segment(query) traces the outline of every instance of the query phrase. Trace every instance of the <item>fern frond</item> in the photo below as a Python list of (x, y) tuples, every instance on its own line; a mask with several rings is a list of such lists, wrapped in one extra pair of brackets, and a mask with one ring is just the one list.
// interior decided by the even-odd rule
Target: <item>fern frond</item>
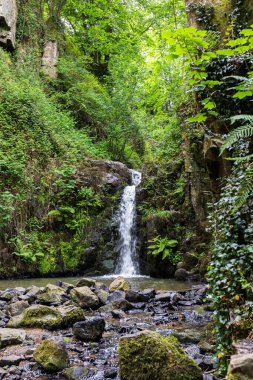
[(251, 163), (247, 170), (245, 174), (245, 177), (241, 184), (241, 186), (239, 192), (239, 197), (235, 204), (235, 206), (233, 210), (233, 214), (235, 212), (244, 204), (251, 194), (253, 194), (253, 164)]
[(230, 79), (231, 78), (242, 81), (246, 81), (249, 79), (247, 77), (239, 76), (233, 75), (235, 76), (227, 76), (222, 79)]
[(251, 154), (241, 157), (237, 157), (231, 158), (233, 157), (226, 158), (226, 160), (231, 161), (241, 162), (246, 161), (250, 161), (251, 158), (253, 158), (253, 154)]
[(251, 124), (253, 124), (253, 115), (241, 114), (243, 115), (237, 115), (230, 118), (231, 122), (231, 124), (233, 124), (237, 121), (247, 122)]
[(253, 136), (253, 125), (249, 125), (249, 124), (237, 128), (230, 133), (227, 137), (224, 143), (221, 148), (221, 154), (230, 146), (238, 140), (243, 138), (247, 138)]

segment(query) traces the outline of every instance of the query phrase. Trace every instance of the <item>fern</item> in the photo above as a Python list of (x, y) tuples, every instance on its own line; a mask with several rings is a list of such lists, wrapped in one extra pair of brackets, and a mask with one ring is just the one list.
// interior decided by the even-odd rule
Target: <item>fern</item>
[(253, 115), (241, 114), (242, 115), (237, 115), (230, 118), (232, 124), (234, 124), (236, 121), (240, 121), (247, 122), (251, 124), (253, 124)]
[(233, 210), (233, 212), (236, 212), (247, 200), (252, 194), (253, 192), (253, 164), (251, 163), (249, 167), (247, 169), (245, 175), (245, 177), (242, 182), (240, 187), (238, 200), (236, 201), (235, 206)]
[[(226, 139), (224, 143), (221, 148), (221, 154), (230, 146), (240, 139), (245, 138), (247, 138), (253, 136), (253, 115), (252, 118), (252, 125), (250, 124), (244, 125), (237, 128), (230, 133), (229, 134)], [(245, 116), (250, 116), (248, 115), (244, 115)], [(242, 115), (240, 115), (240, 116), (244, 116)]]

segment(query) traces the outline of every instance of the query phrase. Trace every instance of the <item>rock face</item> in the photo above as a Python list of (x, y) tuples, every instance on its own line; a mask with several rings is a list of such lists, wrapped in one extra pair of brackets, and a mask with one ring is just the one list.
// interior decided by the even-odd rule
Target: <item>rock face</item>
[(54, 372), (64, 369), (68, 366), (69, 360), (67, 351), (64, 342), (60, 340), (58, 341), (48, 340), (44, 340), (40, 345), (35, 351), (33, 356), (36, 362), (41, 365), (43, 369), (47, 371)]
[(228, 377), (226, 377), (230, 380), (252, 380), (253, 378), (253, 353), (247, 353), (249, 354), (236, 355), (232, 355), (231, 359), (228, 372)]
[(2, 46), (8, 49), (9, 50), (13, 50), (15, 46), (16, 34), (17, 11), (16, 0), (0, 0), (0, 46)]
[(26, 332), (23, 330), (14, 329), (4, 328), (0, 328), (0, 348), (1, 348), (12, 345), (21, 344), (25, 340), (26, 336)]
[(99, 306), (99, 300), (96, 294), (91, 291), (89, 287), (85, 286), (82, 287), (76, 288), (75, 288), (71, 290), (70, 294), (72, 299), (81, 307), (87, 309), (91, 308), (95, 308)]
[(58, 50), (58, 46), (57, 41), (48, 41), (45, 45), (42, 60), (42, 69), (45, 75), (46, 75), (53, 79), (57, 77), (57, 69), (56, 71), (57, 66), (59, 53)]
[(121, 338), (119, 345), (119, 359), (121, 380), (152, 380), (156, 379), (163, 380), (201, 380), (203, 377), (200, 369), (192, 359), (185, 354), (177, 339), (173, 337), (165, 338), (158, 333), (147, 331), (143, 331), (134, 335), (128, 335)]
[(113, 292), (117, 290), (121, 291), (125, 291), (130, 290), (130, 285), (128, 281), (122, 277), (118, 277), (110, 284), (109, 289), (110, 292)]
[(103, 318), (99, 317), (89, 317), (91, 318), (86, 318), (85, 321), (76, 323), (73, 327), (73, 333), (75, 337), (84, 341), (96, 341), (100, 340), (104, 331), (105, 327), (105, 321)]

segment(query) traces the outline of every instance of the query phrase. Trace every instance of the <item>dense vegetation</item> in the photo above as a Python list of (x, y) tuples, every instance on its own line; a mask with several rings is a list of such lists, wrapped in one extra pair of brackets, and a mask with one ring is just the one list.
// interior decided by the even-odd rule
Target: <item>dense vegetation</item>
[[(142, 231), (152, 224), (152, 231), (144, 232), (142, 259), (146, 262), (153, 256), (152, 266), (167, 265), (168, 271), (154, 271), (157, 275), (174, 273), (178, 262), (183, 261), (189, 275), (206, 274), (208, 260), (212, 257), (207, 276), (210, 284), (210, 297), (214, 304), (218, 355), (221, 360), (221, 370), (226, 368), (236, 324), (241, 321), (247, 325), (253, 308), (250, 299), (252, 276), (252, 191), (253, 75), (252, 64), (253, 30), (241, 4), (233, 5), (226, 14), (224, 6), (218, 9), (208, 5), (192, 4), (187, 8), (188, 20), (184, 1), (162, 0), (121, 1), (117, 0), (103, 1), (50, 0), (30, 1), (20, 0), (17, 30), (17, 46), (15, 52), (7, 52), (0, 48), (0, 188), (0, 230), (1, 248), (0, 269), (2, 276), (15, 274), (20, 271), (38, 274), (55, 273), (60, 259), (63, 272), (76, 271), (82, 262), (82, 269), (89, 265), (83, 252), (92, 245), (91, 232), (106, 220), (105, 230), (115, 210), (119, 193), (111, 194), (104, 185), (82, 182), (84, 174), (91, 177), (92, 170), (88, 160), (107, 159), (120, 161), (133, 168), (143, 168), (144, 179), (139, 208)], [(58, 41), (59, 51), (56, 77), (48, 77), (40, 67), (41, 51), (46, 41)], [(195, 17), (195, 26), (188, 26), (191, 17)]]

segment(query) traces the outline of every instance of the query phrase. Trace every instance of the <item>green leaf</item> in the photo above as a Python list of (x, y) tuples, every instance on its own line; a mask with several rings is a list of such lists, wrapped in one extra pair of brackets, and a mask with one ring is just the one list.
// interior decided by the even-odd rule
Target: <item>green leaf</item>
[(198, 114), (194, 117), (189, 118), (186, 120), (190, 123), (198, 123), (205, 122), (207, 120), (208, 116), (206, 114), (200, 113)]

